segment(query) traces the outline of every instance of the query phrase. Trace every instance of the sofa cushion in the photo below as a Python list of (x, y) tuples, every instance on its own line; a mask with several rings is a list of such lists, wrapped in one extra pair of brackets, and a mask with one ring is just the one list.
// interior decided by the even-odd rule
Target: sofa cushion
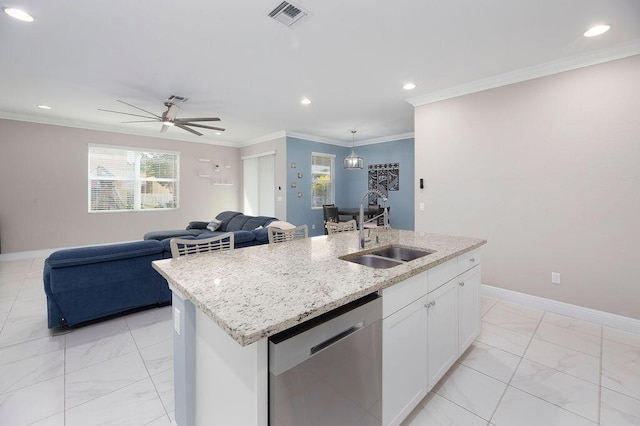
[(268, 229), (265, 227), (266, 228), (256, 229), (250, 232), (254, 233), (255, 239), (255, 243), (256, 245), (261, 244), (268, 244), (269, 241), (268, 236)]
[(187, 230), (196, 229), (207, 229), (209, 222), (199, 221), (191, 221), (186, 228)]
[(218, 231), (225, 232), (227, 232), (227, 225), (234, 217), (242, 214), (243, 213), (232, 211), (225, 211), (220, 213), (214, 218), (216, 219), (222, 222), (222, 223)]
[[(234, 237), (234, 245), (237, 249), (238, 244), (243, 244), (251, 242), (255, 239), (255, 235), (249, 231), (233, 231)], [(221, 232), (211, 232), (202, 234), (195, 239), (207, 238), (221, 234)]]
[(189, 236), (195, 236), (199, 235), (204, 232), (209, 232), (205, 229), (190, 229), (188, 230), (175, 230), (159, 231), (155, 231), (149, 232), (144, 235), (144, 240), (156, 240), (161, 241), (168, 238), (180, 237)]
[(263, 216), (258, 216), (256, 217), (251, 217), (244, 225), (242, 229), (248, 231), (252, 231), (256, 229), (261, 226), (264, 227), (273, 221), (277, 220), (276, 218)]
[(126, 243), (112, 244), (100, 246), (94, 246), (60, 250), (53, 253), (48, 257), (47, 262), (51, 268), (58, 268), (113, 261), (137, 257), (146, 256), (162, 253), (164, 249), (161, 242), (153, 240)]
[(237, 231), (244, 230), (244, 226), (249, 220), (253, 218), (253, 216), (249, 216), (241, 214), (232, 218), (228, 223), (226, 228), (226, 232), (232, 232)]

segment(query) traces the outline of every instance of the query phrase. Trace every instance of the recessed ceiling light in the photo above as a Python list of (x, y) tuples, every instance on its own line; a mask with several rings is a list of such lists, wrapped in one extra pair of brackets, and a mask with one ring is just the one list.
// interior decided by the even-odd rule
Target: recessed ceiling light
[(403, 85), (403, 87), (404, 90), (412, 90), (416, 88), (416, 84), (412, 83), (413, 82), (409, 82)]
[(598, 25), (591, 28), (584, 33), (585, 38), (586, 37), (592, 37), (600, 35), (608, 31), (611, 27), (612, 26), (608, 25), (604, 24), (605, 25)]
[(46, 105), (38, 105), (37, 107), (41, 109), (50, 110), (51, 108), (50, 106)]
[(26, 12), (20, 9), (12, 8), (3, 8), (4, 12), (8, 15), (16, 19), (26, 22), (33, 22), (34, 18)]
[(220, 132), (216, 132), (213, 134), (218, 135), (222, 135), (222, 133)]
[(311, 104), (311, 100), (307, 98), (302, 98), (300, 102), (302, 103), (300, 104), (307, 105)]

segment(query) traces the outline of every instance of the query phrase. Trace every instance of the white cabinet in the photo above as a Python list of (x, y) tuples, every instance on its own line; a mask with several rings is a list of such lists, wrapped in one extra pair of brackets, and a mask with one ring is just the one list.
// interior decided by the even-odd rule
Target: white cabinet
[(406, 418), (433, 386), (438, 382), (478, 335), (480, 330), (480, 250), (472, 250), (382, 291), (383, 301), (383, 334), (382, 409), (383, 425), (398, 425)]
[(383, 391), (382, 395), (383, 407), (382, 413), (384, 425), (398, 425), (412, 411), (428, 392), (427, 368), (427, 300), (426, 295), (384, 319), (383, 324), (383, 368), (382, 375)]
[(455, 280), (451, 280), (427, 296), (428, 300), (427, 332), (428, 336), (428, 387), (430, 390), (454, 363), (458, 357), (458, 312), (457, 285)]
[(458, 331), (459, 346), (458, 351), (460, 355), (466, 350), (480, 333), (481, 325), (480, 300), (480, 279), (481, 275), (480, 270), (480, 266), (475, 266), (470, 270), (459, 276), (455, 280), (458, 291), (458, 316), (459, 320)]

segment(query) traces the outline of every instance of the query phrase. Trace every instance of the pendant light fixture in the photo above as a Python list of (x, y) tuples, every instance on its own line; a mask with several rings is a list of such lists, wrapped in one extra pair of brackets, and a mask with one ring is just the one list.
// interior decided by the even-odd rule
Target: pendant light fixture
[(355, 136), (356, 130), (352, 130), (352, 151), (350, 155), (344, 158), (344, 169), (350, 170), (363, 169), (364, 165), (364, 161), (362, 157), (358, 156), (355, 152)]

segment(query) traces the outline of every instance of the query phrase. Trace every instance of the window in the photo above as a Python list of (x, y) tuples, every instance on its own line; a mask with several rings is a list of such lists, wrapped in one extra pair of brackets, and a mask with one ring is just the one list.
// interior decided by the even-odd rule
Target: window
[(312, 182), (312, 208), (321, 208), (325, 204), (335, 204), (334, 187), (334, 181), (335, 155), (316, 153), (312, 153), (312, 164), (311, 168)]
[(178, 207), (179, 159), (179, 153), (163, 152), (154, 152), (133, 148), (117, 148), (95, 145), (89, 145), (88, 153), (89, 159), (89, 189), (89, 212), (116, 211), (134, 211), (160, 209), (173, 209)]

